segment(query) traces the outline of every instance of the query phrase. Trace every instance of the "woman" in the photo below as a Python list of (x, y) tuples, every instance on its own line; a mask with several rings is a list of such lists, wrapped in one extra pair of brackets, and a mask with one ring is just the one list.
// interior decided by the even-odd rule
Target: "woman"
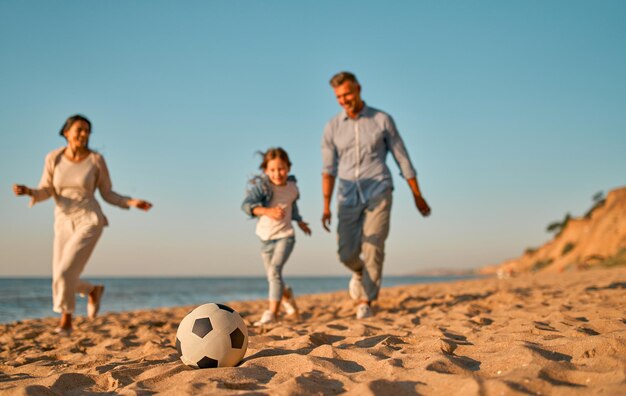
[(152, 207), (151, 203), (143, 200), (122, 196), (114, 192), (104, 158), (96, 152), (89, 149), (88, 143), (91, 132), (91, 122), (82, 115), (75, 115), (68, 118), (59, 134), (65, 137), (67, 145), (51, 152), (46, 156), (43, 174), (38, 188), (30, 188), (23, 185), (14, 185), (13, 190), (16, 195), (27, 195), (31, 197), (30, 206), (53, 196), (56, 205), (55, 210), (52, 289), (53, 293), (53, 310), (62, 314), (59, 327), (54, 330), (58, 333), (68, 335), (72, 332), (72, 317), (75, 307), (75, 293), (88, 296), (88, 317), (93, 319), (97, 315), (104, 290), (104, 285), (94, 285), (79, 278), (103, 230), (108, 223), (94, 195), (96, 187), (106, 202), (127, 209), (131, 206), (147, 211)]

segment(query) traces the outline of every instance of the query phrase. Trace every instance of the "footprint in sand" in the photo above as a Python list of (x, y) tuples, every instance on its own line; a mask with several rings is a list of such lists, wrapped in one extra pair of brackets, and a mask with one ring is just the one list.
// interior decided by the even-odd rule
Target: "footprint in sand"
[(345, 339), (347, 337), (316, 332), (309, 335), (308, 337), (309, 343), (315, 346), (326, 345), (331, 345), (337, 342)]
[(385, 394), (402, 395), (420, 395), (416, 390), (418, 385), (426, 385), (426, 383), (418, 381), (394, 381), (386, 380), (380, 379), (382, 380), (376, 380), (369, 383), (362, 385), (367, 387), (372, 394), (377, 395)]
[(478, 304), (470, 304), (465, 315), (470, 318), (472, 318), (479, 315), (483, 313), (491, 313), (491, 309), (482, 306)]
[(584, 290), (587, 291), (597, 291), (609, 289), (626, 289), (626, 282), (614, 282), (604, 287), (593, 286), (589, 287), (588, 287)]
[(544, 322), (535, 321), (534, 323), (533, 321), (535, 328), (536, 328), (540, 330), (556, 332), (559, 331), (553, 327), (549, 324)]
[(595, 336), (600, 334), (600, 333), (590, 328), (586, 327), (579, 327), (575, 329), (577, 330), (577, 331), (591, 336)]
[(345, 393), (346, 391), (342, 382), (328, 377), (325, 373), (314, 369), (313, 371), (303, 374), (283, 384), (284, 388), (289, 390), (289, 393), (296, 394), (334, 394)]
[(441, 327), (443, 328), (439, 328), (439, 329), (444, 337), (448, 340), (458, 345), (473, 345), (472, 343), (468, 341), (466, 336), (449, 331), (445, 328)]
[(537, 344), (526, 342), (524, 346), (534, 352), (538, 354), (542, 357), (548, 360), (555, 361), (562, 361), (571, 362), (572, 356), (564, 354), (554, 351), (547, 350), (542, 348)]
[(35, 378), (29, 374), (25, 373), (16, 373), (11, 375), (0, 372), (0, 382), (9, 382), (19, 380)]
[(504, 381), (504, 382), (508, 387), (517, 392), (528, 395), (535, 395), (539, 394), (538, 392), (530, 390), (525, 386), (521, 384), (517, 383), (513, 381)]
[(479, 320), (470, 320), (469, 322), (477, 326), (486, 326), (490, 325), (494, 322), (492, 319), (485, 317), (481, 317), (477, 319)]
[(75, 373), (68, 373), (64, 374), (61, 374), (51, 387), (50, 390), (57, 394), (66, 394), (69, 389), (78, 394), (81, 393), (85, 394), (96, 382), (89, 376), (81, 374)]
[(326, 327), (336, 330), (340, 330), (341, 331), (346, 330), (349, 328), (346, 326), (335, 324), (330, 324)]
[(316, 359), (328, 362), (334, 367), (345, 373), (354, 373), (361, 372), (365, 371), (365, 367), (359, 364), (354, 361), (336, 358), (316, 357)]
[(445, 355), (447, 360), (440, 359), (430, 364), (426, 367), (426, 370), (437, 372), (443, 374), (464, 374), (468, 371), (480, 371), (481, 362), (465, 356)]
[(558, 372), (554, 370), (540, 369), (538, 377), (541, 379), (550, 383), (551, 385), (572, 387), (579, 388), (586, 386), (568, 381), (566, 378), (562, 378), (567, 376), (567, 371), (559, 370)]
[(125, 347), (133, 347), (141, 345), (141, 343), (136, 341), (139, 338), (135, 335), (133, 333), (122, 338), (121, 341)]

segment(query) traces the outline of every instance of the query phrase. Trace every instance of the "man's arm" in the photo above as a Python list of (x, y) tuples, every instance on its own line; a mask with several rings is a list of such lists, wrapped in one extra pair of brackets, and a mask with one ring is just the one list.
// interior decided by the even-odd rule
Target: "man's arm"
[(406, 179), (409, 186), (412, 192), (416, 206), (422, 215), (426, 217), (426, 216), (430, 215), (431, 209), (425, 200), (422, 195), (417, 181), (416, 172), (412, 165), (407, 151), (403, 141), (396, 127), (392, 117), (389, 115), (387, 119), (385, 140), (388, 148), (401, 171), (402, 176)]
[(335, 177), (327, 173), (322, 173), (322, 182), (323, 204), (322, 226), (326, 231), (330, 232), (331, 216), (331, 212), (330, 208), (335, 181)]
[(406, 180), (413, 194), (414, 200), (416, 206), (420, 212), (424, 217), (429, 216), (431, 212), (431, 210), (429, 206), (423, 197), (419, 188), (418, 182), (416, 177), (413, 177)]

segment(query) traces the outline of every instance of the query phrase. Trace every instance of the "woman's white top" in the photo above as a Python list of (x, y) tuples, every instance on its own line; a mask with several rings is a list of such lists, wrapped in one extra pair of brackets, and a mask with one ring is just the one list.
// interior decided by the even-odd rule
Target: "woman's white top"
[(53, 151), (46, 156), (43, 173), (38, 188), (32, 190), (33, 194), (30, 205), (54, 197), (56, 205), (55, 214), (72, 216), (85, 214), (87, 212), (94, 212), (103, 218), (106, 226), (107, 222), (95, 197), (95, 189), (99, 190), (102, 197), (108, 203), (125, 209), (129, 209), (128, 202), (130, 197), (120, 195), (113, 191), (108, 169), (102, 155), (92, 151), (86, 158), (79, 162), (74, 162), (65, 157), (64, 153), (65, 147)]

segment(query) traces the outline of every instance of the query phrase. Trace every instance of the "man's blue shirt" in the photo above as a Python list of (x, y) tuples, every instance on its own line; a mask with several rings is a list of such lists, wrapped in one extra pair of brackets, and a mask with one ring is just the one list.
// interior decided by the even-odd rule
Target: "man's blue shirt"
[(391, 174), (386, 164), (387, 153), (390, 151), (401, 171), (401, 175), (406, 179), (416, 177), (416, 172), (412, 165), (404, 144), (398, 132), (391, 116), (377, 109), (365, 105), (356, 119), (350, 119), (344, 110), (331, 119), (326, 125), (321, 143), (322, 153), (323, 172), (335, 176), (338, 183), (337, 191), (338, 205), (354, 206), (358, 203), (365, 203), (388, 190), (393, 188), (393, 184)]

